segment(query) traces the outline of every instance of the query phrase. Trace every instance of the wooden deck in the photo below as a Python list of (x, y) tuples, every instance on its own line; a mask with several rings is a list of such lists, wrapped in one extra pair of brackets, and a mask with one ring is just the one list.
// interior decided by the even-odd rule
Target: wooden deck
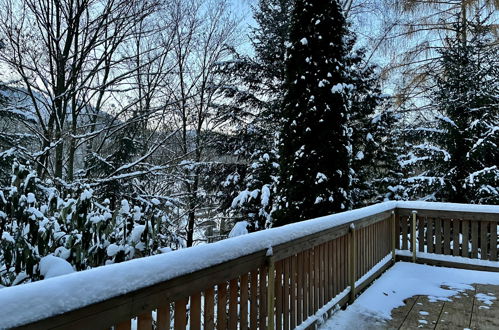
[(450, 301), (436, 301), (430, 297), (426, 296), (418, 296), (412, 297), (406, 300), (406, 305), (398, 308), (392, 311), (392, 320), (384, 327), (382, 326), (378, 328), (397, 329), (485, 329), (499, 329), (499, 286), (475, 284), (473, 290), (464, 291), (457, 295), (450, 298)]

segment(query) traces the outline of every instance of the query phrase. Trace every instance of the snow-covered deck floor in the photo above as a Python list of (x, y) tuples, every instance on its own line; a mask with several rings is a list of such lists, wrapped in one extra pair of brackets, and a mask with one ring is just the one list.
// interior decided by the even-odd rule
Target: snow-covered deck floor
[(499, 273), (475, 271), (431, 266), (402, 262), (398, 262), (370, 286), (353, 304), (343, 311), (339, 311), (323, 324), (321, 329), (441, 329), (499, 329), (499, 278)]

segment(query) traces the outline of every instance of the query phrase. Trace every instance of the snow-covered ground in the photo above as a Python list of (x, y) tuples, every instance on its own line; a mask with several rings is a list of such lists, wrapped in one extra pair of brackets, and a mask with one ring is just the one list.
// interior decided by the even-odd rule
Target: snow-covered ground
[(429, 296), (430, 301), (447, 300), (451, 297), (465, 290), (472, 290), (471, 284), (484, 284), (499, 285), (499, 277), (497, 273), (431, 266), (404, 262), (398, 262), (378, 279), (350, 306), (346, 310), (337, 312), (326, 322), (322, 325), (321, 329), (361, 329), (376, 328), (377, 324), (381, 329), (384, 322), (391, 319), (391, 310), (404, 305), (404, 300), (417, 295), (425, 295)]

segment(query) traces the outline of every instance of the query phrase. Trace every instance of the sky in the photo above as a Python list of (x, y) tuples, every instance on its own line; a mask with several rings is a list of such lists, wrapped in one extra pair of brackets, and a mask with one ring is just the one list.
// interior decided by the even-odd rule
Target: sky
[(239, 51), (243, 53), (252, 53), (252, 48), (250, 44), (249, 45), (249, 40), (247, 35), (249, 31), (249, 27), (255, 25), (255, 22), (252, 17), (252, 11), (251, 6), (257, 3), (257, 0), (231, 0), (233, 7), (234, 12), (237, 16), (242, 18), (241, 21), (241, 28), (245, 34), (244, 44), (239, 47)]

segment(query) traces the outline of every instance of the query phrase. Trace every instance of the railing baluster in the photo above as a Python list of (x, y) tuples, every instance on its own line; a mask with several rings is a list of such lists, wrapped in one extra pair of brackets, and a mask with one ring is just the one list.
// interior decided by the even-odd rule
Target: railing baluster
[(313, 251), (314, 250), (311, 249), (307, 250), (307, 259), (308, 257), (307, 266), (307, 283), (308, 287), (307, 288), (307, 302), (308, 308), (307, 317), (308, 317), (314, 314), (314, 285), (313, 266), (314, 264)]
[(480, 233), (481, 231), (480, 240), (480, 252), (481, 250), (480, 256), (482, 260), (487, 260), (488, 258), (488, 231), (488, 222), (483, 221), (481, 222), (480, 223)]
[(181, 299), (181, 300), (177, 300), (174, 304), (175, 305), (174, 322), (174, 329), (177, 330), (185, 330), (187, 325), (186, 312), (187, 299)]
[(478, 258), (478, 246), (479, 229), (479, 225), (478, 221), (472, 221), (471, 224), (471, 237), (472, 253), (471, 257), (474, 258)]
[(289, 258), (284, 259), (283, 268), (283, 329), (289, 329), (289, 293), (290, 295), (289, 288), (290, 266), (290, 262)]
[(492, 261), (496, 261), (498, 260), (497, 249), (498, 242), (497, 227), (497, 222), (490, 222), (490, 260)]
[(217, 285), (217, 319), (216, 326), (217, 330), (222, 330), (227, 328), (227, 284), (228, 283), (224, 282)]
[(240, 329), (242, 330), (246, 330), (248, 327), (248, 295), (249, 291), (248, 286), (248, 274), (246, 273), (241, 276), (240, 287)]
[(453, 240), (452, 238), (453, 244), (453, 256), (459, 256), (459, 221), (458, 219), (454, 219), (452, 220), (452, 224), (453, 236), (452, 234)]
[(297, 296), (296, 293), (297, 273), (296, 275), (297, 267), (297, 258), (294, 254), (291, 258), (291, 268), (290, 289), (291, 293), (290, 298), (290, 326), (293, 330), (296, 326), (296, 300)]
[(396, 259), (396, 251), (395, 251), (397, 248), (397, 232), (396, 219), (396, 215), (395, 211), (392, 211), (391, 214), (391, 240), (392, 244), (391, 245), (392, 255), (392, 259), (395, 263)]
[(421, 252), (425, 252), (425, 217), (420, 216), (419, 218), (418, 216), (418, 251)]
[(440, 254), (442, 254), (442, 226), (441, 219), (437, 218), (435, 220), (435, 253)]
[(236, 279), (232, 279), (229, 283), (229, 329), (235, 329), (237, 328), (238, 320), (238, 280)]
[(260, 329), (264, 329), (265, 328), (267, 324), (266, 320), (267, 314), (267, 271), (266, 267), (262, 267), (260, 268), (259, 277), (259, 325)]
[(319, 273), (320, 277), (319, 290), (319, 308), (321, 308), (325, 303), (324, 291), (325, 287), (325, 281), (324, 277), (325, 273), (324, 254), (324, 244), (320, 244), (322, 245), (319, 245)]
[(409, 249), (408, 244), (408, 218), (405, 216), (400, 218), (400, 221), (402, 229), (402, 250), (407, 250)]
[(166, 305), (157, 309), (157, 330), (169, 330), (170, 328), (170, 304), (166, 304)]
[(276, 298), (276, 329), (282, 329), (283, 309), (283, 261), (279, 261), (275, 263), (276, 275), (275, 286)]
[(130, 330), (131, 328), (131, 320), (127, 320), (122, 322), (121, 322), (115, 326), (115, 330)]
[(450, 236), (451, 238), (450, 229), (450, 219), (443, 219), (444, 237), (444, 255), (450, 255)]
[(251, 271), (250, 296), (250, 329), (252, 330), (256, 330), (258, 327), (258, 270)]
[(350, 299), (350, 303), (352, 303), (355, 299), (355, 283), (356, 279), (355, 275), (356, 271), (355, 269), (356, 259), (355, 261), (356, 253), (356, 231), (354, 225), (352, 225), (351, 228), (349, 238), (350, 243), (349, 252), (350, 259), (349, 262), (349, 271)]
[[(275, 306), (275, 264), (274, 259), (272, 256), (267, 259), (268, 268), (267, 277), (267, 317), (268, 315), (267, 324), (267, 330), (274, 330), (275, 328), (274, 318), (275, 314), (274, 308)], [(237, 321), (235, 325), (231, 325), (231, 329), (237, 329)]]
[(138, 316), (138, 324), (137, 329), (140, 330), (151, 330), (152, 328), (152, 318), (151, 313), (150, 311)]
[(199, 293), (195, 293), (197, 294), (192, 295), (190, 299), (190, 321), (189, 319), (190, 326), (190, 330), (197, 330), (201, 329), (201, 294)]
[(462, 246), (461, 244), (462, 250), (462, 256), (465, 257), (469, 257), (469, 221), (465, 220), (461, 220), (462, 232)]
[(215, 326), (214, 310), (215, 300), (214, 301), (215, 290), (212, 288), (210, 288), (204, 291), (204, 329), (209, 330), (213, 330)]
[(427, 230), (426, 234), (427, 248), (427, 252), (430, 253), (434, 253), (434, 219), (429, 217), (427, 217), (427, 226), (426, 230)]

